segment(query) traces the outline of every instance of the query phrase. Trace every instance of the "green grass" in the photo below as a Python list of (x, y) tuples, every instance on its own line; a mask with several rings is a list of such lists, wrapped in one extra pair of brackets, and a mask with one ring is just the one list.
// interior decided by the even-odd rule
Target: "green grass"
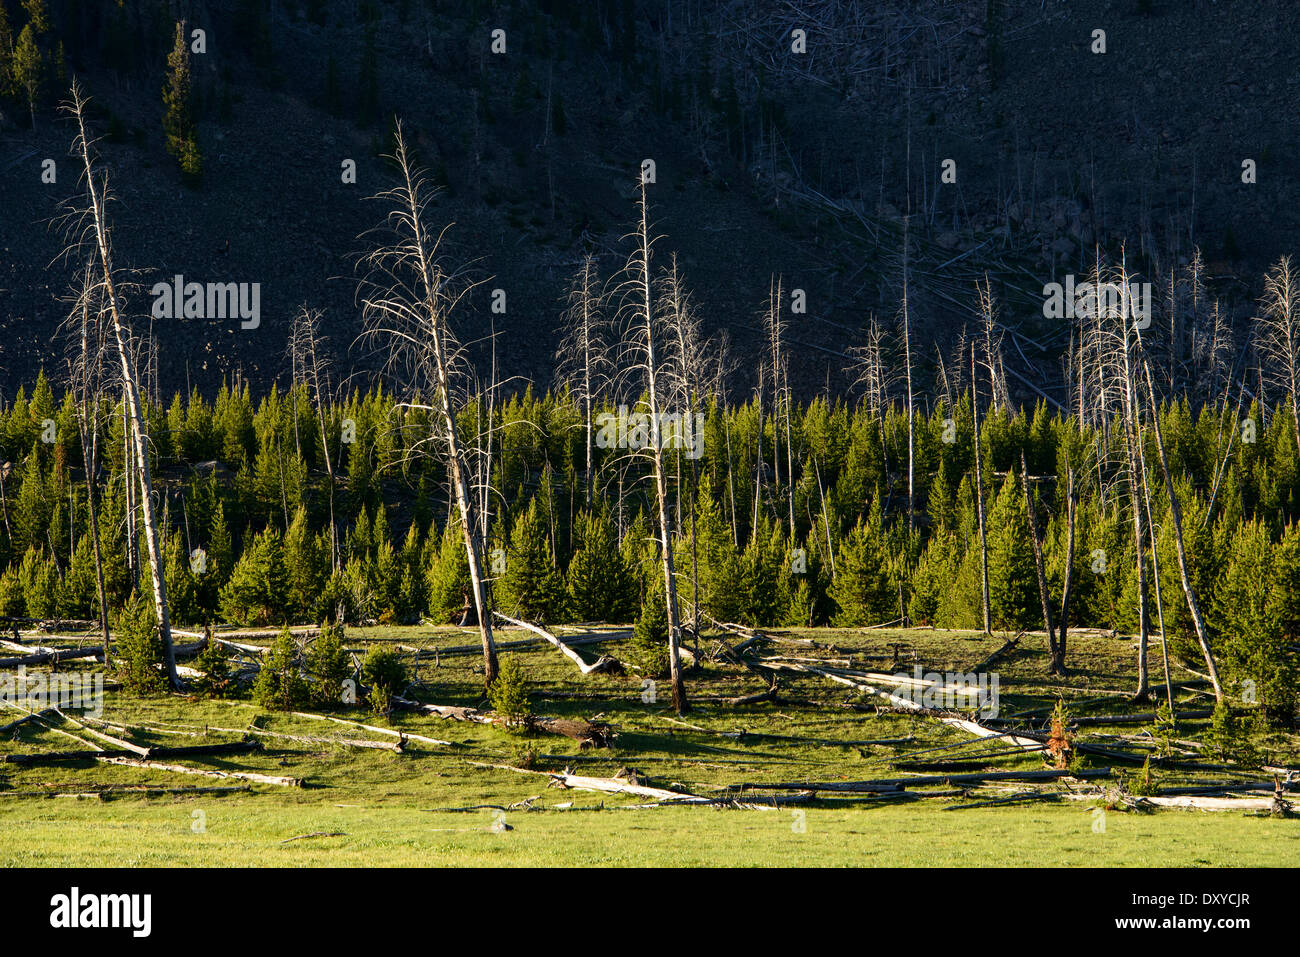
[[(546, 735), (523, 738), (489, 726), (400, 713), (387, 724), (455, 743), (454, 747), (414, 744), (403, 754), (266, 738), (264, 752), (178, 762), (221, 770), (250, 770), (305, 779), (301, 790), (254, 783), (248, 793), (171, 796), (121, 792), (108, 798), (20, 797), (17, 792), (78, 790), (93, 785), (216, 786), (239, 782), (88, 762), (40, 767), (0, 764), (0, 863), (23, 866), (255, 866), (602, 865), (673, 866), (1040, 865), (1293, 865), (1300, 861), (1300, 822), (1231, 812), (1106, 810), (1102, 832), (1094, 800), (956, 809), (964, 803), (1013, 795), (1018, 785), (982, 785), (966, 799), (937, 797), (905, 803), (825, 798), (797, 809), (759, 810), (706, 807), (629, 808), (645, 799), (549, 788), (547, 776), (502, 769), (524, 745), (540, 753), (532, 768), (608, 777), (630, 767), (655, 785), (711, 796), (742, 782), (854, 780), (914, 773), (894, 766), (911, 752), (944, 747), (927, 760), (969, 754), (971, 736), (927, 718), (844, 706), (870, 701), (853, 690), (807, 674), (782, 678), (782, 703), (733, 708), (716, 699), (761, 690), (758, 678), (734, 666), (708, 664), (688, 679), (696, 707), (679, 720), (665, 703), (644, 704), (637, 676), (582, 676), (564, 657), (546, 647), (515, 651), (530, 678), (537, 713), (604, 720), (619, 732), (612, 750), (582, 751), (568, 738)], [(1060, 694), (1075, 715), (1131, 710), (1122, 692), (1134, 681), (1133, 642), (1081, 633), (1070, 638), (1077, 671), (1065, 679), (1048, 678), (1041, 641), (1031, 636), (998, 665), (1003, 714), (1051, 706)], [(265, 712), (246, 701), (197, 701), (174, 696), (140, 700), (110, 691), (103, 716), (133, 729), (126, 735), (141, 744), (178, 745), (237, 740), (238, 735), (205, 728), (259, 728), (322, 738), (384, 736), (325, 722)], [(794, 656), (854, 656), (860, 667), (885, 671), (970, 669), (1003, 640), (957, 632), (820, 630), (786, 632), (815, 639), (821, 647), (772, 646)], [(423, 701), (484, 707), (479, 660), (473, 655), (420, 661), (416, 693)], [(348, 630), (351, 647), (382, 641), (443, 648), (474, 642), (472, 631), (388, 627)], [(80, 749), (67, 737), (28, 724), (0, 745), (0, 752)], [(1259, 742), (1278, 763), (1295, 764), (1296, 737), (1277, 733)], [(976, 765), (1005, 770), (1043, 767), (1037, 754), (975, 759)], [(510, 831), (489, 830), (500, 811), (445, 809), (500, 804)], [(1088, 734), (1142, 734), (1142, 726), (1087, 727)], [(1180, 738), (1198, 738), (1209, 722), (1188, 721), (1179, 731)], [(337, 713), (373, 725), (387, 723), (357, 708)], [(193, 736), (150, 734), (140, 726), (187, 731)], [(1191, 777), (1167, 771), (1160, 784), (1186, 783)], [(1179, 701), (1184, 708), (1206, 706), (1191, 693)], [(909, 737), (905, 744), (846, 744)], [(1152, 675), (1161, 674), (1158, 647), (1152, 652)], [(342, 834), (283, 841), (316, 831)]]

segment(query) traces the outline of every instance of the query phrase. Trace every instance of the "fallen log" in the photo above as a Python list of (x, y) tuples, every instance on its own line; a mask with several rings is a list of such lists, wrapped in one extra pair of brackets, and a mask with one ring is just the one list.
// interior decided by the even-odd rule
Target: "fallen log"
[(57, 708), (51, 708), (56, 714), (64, 721), (79, 729), (93, 737), (108, 743), (121, 750), (129, 751), (141, 756), (147, 756), (149, 752), (148, 748), (142, 747), (131, 742), (117, 738), (89, 727), (72, 718)]
[(1000, 771), (942, 775), (924, 775), (853, 782), (834, 782), (748, 783), (741, 785), (741, 789), (778, 790), (809, 789), (816, 791), (877, 792), (935, 785), (978, 784), (993, 781), (1035, 781), (1065, 778), (1087, 779), (1111, 777), (1111, 768), (1072, 771), (1064, 769), (1049, 769), (1026, 771)]
[(625, 671), (623, 664), (616, 659), (602, 654), (594, 663), (588, 663), (575, 651), (553, 634), (534, 624), (507, 616), (498, 611), (494, 611), (495, 616), (508, 623), (532, 632), (551, 644), (577, 665), (584, 676), (594, 673), (612, 673), (619, 674)]
[(440, 740), (420, 735), (412, 732), (378, 727), (332, 716), (301, 712), (289, 712), (294, 716), (312, 719), (325, 720), (378, 733), (395, 736), (402, 740), (412, 740), (439, 746), (455, 746), (454, 742)]
[(895, 707), (929, 716), (949, 725), (979, 736), (1000, 736), (1027, 750), (1038, 750), (1044, 742), (1012, 733), (999, 734), (969, 719), (925, 707), (912, 700), (881, 689), (854, 676), (845, 675), (836, 671), (804, 664), (782, 663), (761, 665), (772, 670), (799, 671), (815, 674), (888, 700)]
[[(103, 757), (136, 757), (135, 753), (127, 750), (114, 751), (100, 750), (65, 752), (36, 752), (0, 755), (0, 763), (10, 763), (28, 765), (36, 765), (74, 761), (94, 760)], [(190, 758), (253, 752), (261, 749), (261, 743), (253, 741), (231, 743), (149, 749), (148, 758)]]
[(152, 761), (118, 757), (100, 757), (96, 759), (102, 763), (218, 778), (245, 780), (252, 782), (289, 787), (302, 787), (302, 779), (283, 776), (268, 775), (252, 772), (231, 772), (197, 768), (181, 765), (169, 764)]
[(103, 645), (74, 649), (58, 649), (15, 657), (0, 659), (0, 668), (6, 668), (56, 663), (61, 661), (74, 660), (95, 657), (102, 658)]
[(0, 727), (0, 734), (3, 734), (11, 730), (15, 729), (28, 722), (39, 719), (54, 712), (54, 708), (47, 708), (39, 712), (31, 712), (19, 718)]
[(618, 778), (602, 778), (571, 774), (567, 769), (563, 772), (536, 771), (507, 765), (487, 764), (479, 762), (469, 762), (477, 766), (505, 770), (520, 773), (544, 775), (550, 778), (553, 786), (606, 793), (623, 793), (677, 803), (710, 803), (710, 799), (686, 793), (651, 787)]
[(300, 743), (324, 745), (340, 745), (355, 748), (385, 750), (402, 754), (403, 748), (401, 743), (380, 742), (346, 738), (327, 738), (278, 732), (249, 727), (244, 729), (227, 728), (209, 726), (210, 730), (236, 734), (245, 734), (294, 741)]
[[(418, 649), (413, 653), (420, 657), (449, 657), (482, 654), (482, 644), (476, 644), (427, 649)], [(629, 630), (585, 636), (580, 636), (567, 639), (565, 643), (572, 647), (627, 639), (633, 633)], [(501, 650), (534, 646), (545, 640), (540, 638), (525, 638), (507, 641), (495, 642), (496, 649)]]
[(1273, 797), (1245, 798), (1195, 796), (1183, 795), (1166, 797), (1156, 796), (1135, 797), (1132, 802), (1138, 806), (1149, 805), (1160, 807), (1175, 807), (1215, 811), (1234, 810), (1275, 810), (1280, 803), (1285, 811), (1291, 810), (1291, 802), (1281, 801)]
[(0, 797), (86, 798), (95, 798), (101, 800), (106, 800), (121, 793), (166, 794), (176, 795), (217, 794), (250, 791), (249, 786), (157, 786), (123, 786), (111, 785), (89, 791), (26, 791), (10, 792), (0, 791)]
[(990, 666), (999, 660), (1009, 652), (1014, 650), (1025, 633), (1022, 631), (1014, 637), (1007, 640), (996, 650), (977, 665), (971, 669), (971, 672), (978, 673), (984, 671)]
[[(1155, 713), (1133, 713), (1077, 716), (1071, 719), (1071, 727), (1114, 724), (1140, 724), (1153, 723), (1157, 717)], [(1213, 716), (1213, 709), (1199, 709), (1198, 710), (1178, 711), (1177, 720), (1207, 718)]]

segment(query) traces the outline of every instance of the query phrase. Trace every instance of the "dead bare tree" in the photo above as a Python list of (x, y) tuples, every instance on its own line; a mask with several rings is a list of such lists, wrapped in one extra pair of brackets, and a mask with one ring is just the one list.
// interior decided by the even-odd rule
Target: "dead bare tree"
[(104, 659), (106, 666), (111, 660), (111, 640), (96, 498), (98, 468), (100, 397), (108, 379), (103, 322), (104, 311), (93, 263), (89, 261), (84, 266), (83, 275), (73, 300), (73, 310), (64, 325), (72, 345), (68, 362), (70, 388), (76, 400), (76, 418), (82, 453), (88, 524), (91, 537), (96, 579), (99, 619), (104, 642)]
[(557, 362), (556, 381), (565, 384), (580, 404), (584, 420), (585, 436), (585, 504), (590, 509), (593, 498), (593, 407), (603, 393), (610, 370), (609, 346), (605, 332), (606, 321), (604, 316), (605, 294), (600, 288), (595, 257), (587, 254), (572, 281), (568, 296), (568, 305), (563, 317), (564, 336), (556, 353)]
[(793, 478), (790, 472), (791, 456), (791, 437), (789, 425), (789, 397), (785, 335), (787, 323), (784, 314), (783, 277), (775, 276), (770, 278), (769, 297), (763, 313), (764, 330), (767, 340), (766, 374), (770, 377), (772, 392), (772, 417), (774, 486), (778, 492), (782, 487), (780, 440), (781, 421), (784, 411), (787, 427), (787, 465), (786, 486), (790, 535), (793, 535), (794, 522), (793, 509)]
[(1292, 412), (1294, 436), (1300, 448), (1300, 280), (1289, 256), (1283, 256), (1269, 271), (1265, 279), (1265, 290), (1261, 302), (1264, 315), (1256, 318), (1257, 342), (1266, 360), (1268, 381), (1284, 390)]
[[(331, 547), (331, 568), (336, 571), (339, 563), (339, 548), (335, 510), (336, 480), (325, 417), (326, 398), (329, 393), (328, 380), (328, 362), (323, 352), (325, 340), (321, 332), (323, 311), (302, 306), (294, 318), (288, 348), (292, 369), (292, 375), (295, 386), (302, 384), (309, 387), (316, 412), (322, 450), (327, 476)], [(295, 408), (295, 433), (297, 429), (297, 416)]]
[[(1136, 349), (1136, 354), (1146, 386), (1152, 427), (1169, 502), (1180, 581), (1215, 695), (1218, 702), (1223, 702), (1223, 693), (1215, 660), (1209, 643), (1207, 631), (1191, 578), (1184, 540), (1181, 509), (1168, 460), (1151, 366), (1143, 346), (1140, 323), (1133, 320), (1129, 291), (1130, 287), (1126, 263), (1122, 259), (1117, 276), (1120, 293), (1120, 317), (1126, 329), (1132, 326)], [(1144, 681), (1146, 676), (1145, 647), (1139, 671)], [(1139, 691), (1145, 693), (1146, 689), (1144, 684)], [(1290, 272), (1288, 262), (1286, 272)]]
[(668, 373), (666, 377), (671, 403), (685, 410), (679, 437), (689, 440), (678, 442), (680, 463), (680, 446), (687, 445), (691, 466), (689, 495), (692, 595), (691, 633), (697, 642), (699, 629), (699, 584), (696, 524), (696, 490), (698, 483), (698, 459), (704, 439), (703, 432), (696, 426), (696, 410), (710, 365), (715, 364), (713, 344), (704, 338), (699, 317), (678, 268), (677, 258), (673, 253), (668, 269), (660, 279), (662, 320), (667, 332)]
[(975, 463), (975, 492), (977, 517), (981, 556), (982, 616), (984, 634), (991, 634), (991, 612), (988, 565), (987, 539), (985, 517), (982, 467), (981, 440), (979, 416), (978, 380), (976, 360), (976, 344), (971, 341), (971, 379), (973, 426), (973, 439)]
[[(180, 688), (173, 647), (165, 581), (162, 531), (156, 517), (150, 464), (149, 435), (143, 409), (131, 331), (126, 317), (112, 252), (112, 234), (107, 215), (108, 190), (105, 177), (95, 170), (94, 141), (87, 131), (86, 114), (88, 100), (82, 93), (79, 83), (74, 80), (70, 99), (63, 109), (76, 121), (78, 131), (72, 147), (73, 154), (81, 160), (83, 171), (80, 181), (85, 190), (84, 206), (78, 207), (70, 218), (69, 238), (76, 248), (89, 247), (96, 285), (108, 317), (121, 370), (127, 438), (137, 472), (140, 496), (139, 507), (148, 551), (156, 620), (163, 647), (163, 663), (167, 679), (173, 688)], [(128, 479), (128, 488), (136, 483)]]
[(446, 460), (453, 497), (458, 507), (482, 643), (485, 686), (490, 686), (497, 676), (498, 666), (492, 630), (492, 607), (484, 573), (482, 534), (470, 495), (466, 454), (456, 426), (457, 398), (453, 388), (464, 356), (450, 326), (450, 316), (474, 287), (446, 267), (441, 247), (448, 226), (435, 235), (426, 224), (430, 195), (422, 171), (415, 168), (409, 155), (401, 122), (395, 127), (395, 148), (392, 158), (398, 168), (401, 184), (376, 196), (391, 207), (382, 228), (387, 237), (360, 261), (367, 267), (358, 289), (365, 327), (361, 336), (387, 353), (386, 371), (405, 384), (412, 398), (398, 403), (399, 408), (422, 411), (431, 415), (435, 424), (431, 434), (415, 441), (412, 449), (437, 448)]
[(642, 176), (639, 186), (639, 217), (637, 227), (630, 235), (635, 244), (629, 256), (617, 291), (620, 299), (617, 316), (620, 331), (619, 366), (621, 374), (635, 380), (641, 395), (639, 401), (649, 418), (649, 439), (647, 447), (640, 451), (650, 459), (655, 492), (660, 554), (664, 579), (670, 673), (673, 706), (679, 714), (689, 710), (680, 660), (680, 622), (673, 551), (673, 536), (669, 513), (661, 413), (672, 392), (671, 384), (672, 372), (671, 361), (664, 355), (667, 330), (663, 328), (662, 309), (657, 306), (652, 269), (653, 246), (657, 238), (651, 234), (645, 181)]

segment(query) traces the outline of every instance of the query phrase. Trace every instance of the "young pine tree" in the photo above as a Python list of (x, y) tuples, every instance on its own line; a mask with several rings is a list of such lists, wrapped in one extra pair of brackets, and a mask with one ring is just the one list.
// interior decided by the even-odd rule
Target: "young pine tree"
[(163, 126), (167, 150), (178, 162), (185, 179), (192, 183), (197, 182), (202, 173), (202, 158), (198, 142), (197, 126), (194, 115), (190, 52), (183, 20), (176, 24), (175, 41), (167, 60), (166, 79), (162, 92), (164, 107)]
[(509, 549), (506, 558), (506, 571), (499, 581), (502, 603), (515, 614), (527, 620), (542, 622), (561, 620), (563, 614), (564, 596), (563, 578), (551, 563), (551, 555), (546, 536), (546, 529), (535, 498), (516, 521), (512, 530)]

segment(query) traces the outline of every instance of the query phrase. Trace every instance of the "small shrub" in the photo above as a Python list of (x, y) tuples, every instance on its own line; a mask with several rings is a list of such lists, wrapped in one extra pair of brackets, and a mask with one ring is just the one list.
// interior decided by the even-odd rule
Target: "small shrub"
[(289, 630), (285, 628), (280, 633), (265, 656), (254, 686), (254, 698), (264, 708), (279, 710), (293, 710), (303, 706), (309, 698), (307, 684), (302, 675), (302, 663), (299, 649)]
[(1135, 775), (1126, 776), (1124, 783), (1129, 793), (1135, 796), (1151, 796), (1157, 793), (1159, 785), (1159, 778), (1152, 770), (1149, 755), (1144, 761), (1141, 771)]
[(1051, 717), (1051, 732), (1047, 743), (1049, 752), (1053, 756), (1056, 768), (1061, 769), (1068, 769), (1072, 751), (1072, 736), (1068, 730), (1070, 716), (1065, 707), (1064, 699), (1059, 699)]
[(227, 650), (218, 642), (209, 638), (207, 644), (195, 662), (201, 676), (195, 680), (194, 687), (199, 694), (211, 698), (225, 698), (234, 691), (234, 680), (229, 667), (230, 656)]
[(1252, 735), (1256, 722), (1248, 715), (1235, 713), (1232, 708), (1225, 703), (1220, 703), (1215, 707), (1207, 739), (1222, 760), (1232, 760), (1242, 764), (1254, 765), (1259, 763), (1259, 755), (1252, 741)]
[(402, 692), (408, 683), (406, 668), (393, 650), (374, 645), (369, 649), (362, 665), (362, 680), (369, 688), (369, 699), (372, 710), (379, 715), (387, 715), (391, 710), (391, 699)]
[(325, 625), (308, 653), (307, 670), (312, 679), (310, 693), (314, 703), (321, 706), (337, 706), (343, 699), (343, 682), (352, 671), (350, 658), (343, 644), (343, 628), (337, 625)]
[(152, 604), (134, 592), (119, 616), (116, 652), (119, 675), (126, 690), (133, 695), (145, 696), (160, 693), (166, 688), (166, 681), (160, 669), (163, 658), (163, 644), (157, 628)]
[(527, 731), (531, 723), (531, 710), (526, 677), (516, 658), (512, 656), (508, 656), (502, 660), (497, 676), (488, 689), (488, 697), (494, 711), (505, 719), (507, 728), (519, 731)]
[(662, 584), (657, 588), (651, 587), (647, 595), (640, 614), (635, 623), (633, 637), (630, 642), (630, 660), (645, 676), (653, 678), (666, 678), (670, 671), (670, 658), (667, 645), (668, 639), (667, 609)]

